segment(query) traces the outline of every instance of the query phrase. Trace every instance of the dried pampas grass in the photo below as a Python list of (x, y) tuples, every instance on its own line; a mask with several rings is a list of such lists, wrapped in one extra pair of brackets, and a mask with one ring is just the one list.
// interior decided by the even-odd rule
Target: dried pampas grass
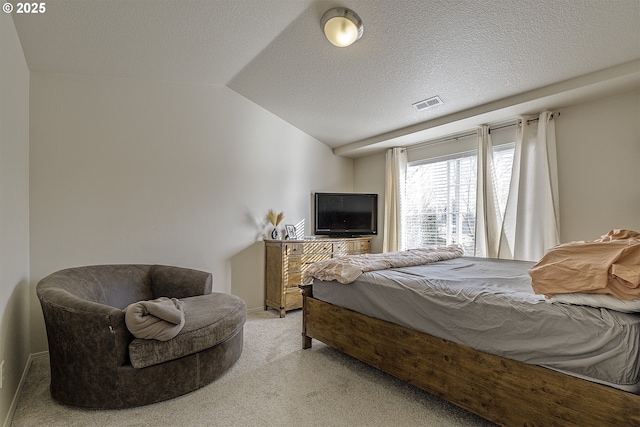
[(276, 215), (275, 211), (273, 209), (269, 209), (267, 216), (268, 221), (274, 226), (278, 226), (284, 217), (284, 212), (280, 212), (280, 213)]

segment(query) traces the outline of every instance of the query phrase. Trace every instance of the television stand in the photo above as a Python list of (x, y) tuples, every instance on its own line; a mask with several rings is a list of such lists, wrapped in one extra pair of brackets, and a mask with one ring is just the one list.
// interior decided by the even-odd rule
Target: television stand
[(302, 308), (302, 290), (298, 287), (302, 282), (303, 272), (311, 265), (319, 261), (343, 256), (370, 253), (371, 237), (331, 237), (316, 236), (299, 240), (265, 240), (265, 311), (270, 307), (278, 311), (281, 318), (285, 317), (286, 311)]

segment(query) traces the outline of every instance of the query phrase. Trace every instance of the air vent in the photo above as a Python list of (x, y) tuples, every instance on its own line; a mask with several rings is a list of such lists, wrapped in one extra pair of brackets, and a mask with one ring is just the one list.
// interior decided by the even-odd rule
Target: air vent
[(443, 101), (438, 97), (440, 96), (435, 96), (430, 98), (413, 104), (414, 107), (419, 111), (421, 111), (439, 105), (443, 104)]

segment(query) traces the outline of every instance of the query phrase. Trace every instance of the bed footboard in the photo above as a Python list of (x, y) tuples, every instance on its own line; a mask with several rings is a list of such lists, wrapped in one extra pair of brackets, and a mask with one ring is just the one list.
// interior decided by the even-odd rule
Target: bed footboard
[(303, 285), (303, 319), (302, 348), (310, 348), (313, 338), (428, 392), (438, 396), (497, 424), (507, 426), (571, 426), (640, 426), (640, 396), (540, 367), (496, 356), (333, 305), (313, 298), (312, 285)]

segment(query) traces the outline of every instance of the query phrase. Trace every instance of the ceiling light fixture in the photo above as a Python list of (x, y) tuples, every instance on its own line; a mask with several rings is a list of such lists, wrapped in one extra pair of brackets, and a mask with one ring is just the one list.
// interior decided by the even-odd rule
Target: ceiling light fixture
[(338, 47), (345, 47), (350, 45), (362, 37), (364, 27), (362, 21), (356, 13), (349, 9), (337, 7), (329, 10), (322, 16), (321, 25), (325, 35), (329, 42)]

